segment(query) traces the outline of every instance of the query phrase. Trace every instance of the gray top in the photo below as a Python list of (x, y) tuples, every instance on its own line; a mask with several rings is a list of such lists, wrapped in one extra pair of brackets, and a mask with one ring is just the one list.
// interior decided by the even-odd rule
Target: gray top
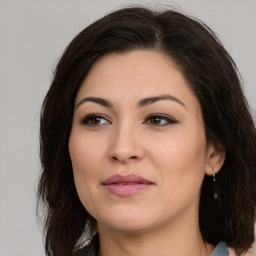
[(210, 256), (229, 256), (229, 253), (228, 248), (226, 244), (226, 243), (223, 242), (219, 242), (213, 251)]
[[(78, 252), (77, 256), (97, 256), (97, 252), (99, 247), (99, 238), (97, 234), (92, 240), (90, 244), (82, 249)], [(228, 248), (225, 242), (219, 242), (213, 251), (210, 256), (229, 256), (229, 253)]]

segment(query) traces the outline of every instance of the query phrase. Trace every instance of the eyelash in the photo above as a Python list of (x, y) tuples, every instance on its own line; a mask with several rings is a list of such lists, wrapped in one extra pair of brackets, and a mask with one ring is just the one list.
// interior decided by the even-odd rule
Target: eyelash
[[(162, 127), (178, 123), (175, 119), (171, 118), (161, 114), (152, 114), (150, 115), (149, 115), (143, 123), (143, 124), (147, 124), (158, 127)], [(83, 119), (81, 123), (90, 127), (98, 127), (102, 125), (106, 125), (106, 123), (102, 124), (96, 123), (97, 124), (91, 122), (98, 120), (99, 121), (104, 119), (106, 121), (111, 124), (111, 123), (108, 119), (103, 116), (102, 115), (93, 113), (87, 116)], [(160, 123), (164, 120), (165, 122), (164, 124), (158, 124), (150, 122), (151, 119), (151, 121), (156, 120), (154, 121), (159, 120), (156, 122), (160, 121)]]
[(93, 113), (94, 114), (90, 114), (85, 117), (82, 121), (82, 124), (86, 125), (90, 127), (96, 127), (102, 125), (100, 124), (93, 124), (92, 121), (95, 121), (97, 119), (103, 119), (109, 122), (110, 124), (111, 122), (106, 119), (108, 118), (106, 118), (101, 115)]
[(165, 122), (165, 124), (155, 124), (151, 123), (149, 124), (154, 126), (161, 127), (162, 127), (174, 124), (178, 123), (177, 122), (176, 120), (170, 117), (164, 116), (166, 115), (158, 114), (152, 114), (147, 117), (145, 122), (142, 123), (147, 123), (150, 119), (151, 121), (155, 119), (156, 121), (156, 119), (160, 120), (160, 123), (163, 119)]

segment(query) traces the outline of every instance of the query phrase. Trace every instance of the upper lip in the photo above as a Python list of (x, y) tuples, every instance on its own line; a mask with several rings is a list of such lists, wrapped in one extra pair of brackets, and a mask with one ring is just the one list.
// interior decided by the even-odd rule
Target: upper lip
[(130, 174), (128, 175), (124, 175), (126, 176), (120, 175), (115, 175), (108, 178), (103, 182), (103, 185), (118, 184), (129, 184), (133, 183), (146, 184), (152, 184), (152, 182), (145, 179), (140, 176), (139, 176), (135, 174)]

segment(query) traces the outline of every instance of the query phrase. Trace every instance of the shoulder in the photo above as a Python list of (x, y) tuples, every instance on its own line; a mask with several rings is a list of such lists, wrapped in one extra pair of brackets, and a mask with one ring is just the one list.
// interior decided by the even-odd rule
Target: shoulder
[(97, 254), (97, 253), (99, 246), (99, 239), (98, 235), (95, 235), (88, 245), (81, 249), (77, 252), (76, 256), (96, 256)]
[[(244, 254), (241, 256), (256, 256), (256, 248), (254, 247), (250, 249)], [(235, 252), (232, 248), (228, 248), (229, 250), (229, 256), (237, 256)]]
[[(211, 255), (212, 256), (237, 256), (236, 252), (235, 251), (232, 247), (228, 247), (226, 243), (222, 241), (220, 241), (216, 246)], [(240, 256), (256, 256), (256, 244), (253, 244), (251, 248), (245, 253)]]

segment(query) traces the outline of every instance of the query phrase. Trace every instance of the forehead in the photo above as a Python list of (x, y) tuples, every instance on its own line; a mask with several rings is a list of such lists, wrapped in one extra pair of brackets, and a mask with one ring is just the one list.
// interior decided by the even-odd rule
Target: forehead
[(135, 50), (124, 53), (114, 53), (106, 55), (99, 59), (92, 67), (82, 84), (77, 96), (77, 101), (86, 96), (112, 97), (116, 98), (117, 97), (133, 95), (134, 98), (141, 97), (149, 97), (155, 94), (171, 94), (174, 96), (196, 100), (182, 73), (176, 64), (170, 58), (163, 54), (153, 50)]
[[(171, 71), (177, 73), (182, 80), (183, 76), (175, 62), (171, 60), (168, 56), (154, 50), (133, 50), (123, 53), (111, 53), (104, 56), (94, 63), (86, 79), (89, 79), (97, 73), (98, 78), (102, 77), (112, 79), (110, 78), (117, 79), (124, 75), (129, 75), (133, 77), (137, 75), (140, 76), (145, 76), (144, 78), (148, 76), (161, 75), (165, 73), (170, 73)], [(115, 71), (122, 71), (120, 73)], [(100, 76), (98, 76), (100, 72)]]

